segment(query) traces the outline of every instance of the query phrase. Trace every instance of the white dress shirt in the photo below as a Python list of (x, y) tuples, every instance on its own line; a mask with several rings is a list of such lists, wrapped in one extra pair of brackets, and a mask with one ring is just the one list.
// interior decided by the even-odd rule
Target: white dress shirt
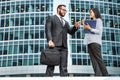
[[(57, 14), (56, 13), (57, 16), (60, 20), (61, 22), (61, 16)], [(63, 27), (65, 25), (65, 21), (63, 17), (62, 22), (63, 20)]]

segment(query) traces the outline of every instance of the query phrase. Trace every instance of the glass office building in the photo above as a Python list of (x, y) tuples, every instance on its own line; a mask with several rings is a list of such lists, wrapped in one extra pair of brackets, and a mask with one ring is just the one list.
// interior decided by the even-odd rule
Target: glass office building
[[(102, 15), (103, 23), (104, 27), (102, 39), (103, 40), (102, 49), (102, 55), (105, 63), (107, 67), (108, 71), (111, 76), (120, 76), (120, 0), (65, 0), (67, 1), (61, 0), (10, 0), (0, 0), (0, 76), (32, 76), (30, 77), (37, 76), (44, 76), (45, 72), (46, 66), (40, 64), (40, 58), (41, 50), (45, 48), (47, 45), (44, 28), (46, 16), (52, 15), (56, 13), (56, 8), (58, 4), (66, 4), (67, 8), (67, 13), (65, 17), (66, 20), (69, 21), (70, 25), (73, 26), (74, 22), (78, 21), (84, 18), (85, 15), (88, 20), (89, 18), (89, 9), (93, 7), (98, 7)], [(90, 76), (94, 75), (94, 73), (88, 53), (87, 46), (83, 45), (84, 33), (83, 29), (81, 26), (78, 31), (72, 36), (68, 35), (68, 49), (69, 53), (68, 58), (68, 71), (70, 76)], [(55, 75), (59, 75), (59, 69), (57, 66), (55, 70)]]

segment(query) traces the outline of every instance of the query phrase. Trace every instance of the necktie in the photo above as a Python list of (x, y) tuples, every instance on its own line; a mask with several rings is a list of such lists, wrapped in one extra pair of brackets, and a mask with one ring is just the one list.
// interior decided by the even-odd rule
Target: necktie
[(63, 18), (61, 16), (60, 19), (61, 17), (61, 22), (64, 27), (64, 25)]

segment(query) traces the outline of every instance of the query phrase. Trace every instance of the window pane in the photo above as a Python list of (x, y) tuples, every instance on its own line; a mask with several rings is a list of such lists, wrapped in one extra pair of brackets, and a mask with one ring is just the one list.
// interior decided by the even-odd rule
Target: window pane
[(18, 54), (18, 45), (15, 45), (14, 48), (14, 54)]
[(22, 65), (22, 59), (19, 59), (18, 62), (18, 66)]
[(6, 60), (3, 60), (2, 67), (6, 67)]
[(34, 59), (34, 65), (38, 65), (38, 59)]
[(29, 59), (29, 65), (33, 65), (33, 59)]
[(25, 39), (23, 37), (25, 36), (23, 34), (25, 33), (22, 31), (20, 31), (20, 35), (19, 33), (20, 37), (19, 35), (20, 39)]
[(72, 59), (72, 65), (76, 65), (76, 59)]
[(19, 53), (23, 53), (23, 47), (24, 49), (23, 45), (19, 45)]
[(7, 66), (12, 66), (12, 60), (8, 60)]
[(24, 59), (23, 65), (27, 65), (28, 61), (27, 59)]
[(76, 45), (74, 44), (72, 44), (72, 53), (76, 53)]
[(9, 50), (8, 54), (12, 54), (13, 48), (13, 46), (11, 45), (9, 46)]

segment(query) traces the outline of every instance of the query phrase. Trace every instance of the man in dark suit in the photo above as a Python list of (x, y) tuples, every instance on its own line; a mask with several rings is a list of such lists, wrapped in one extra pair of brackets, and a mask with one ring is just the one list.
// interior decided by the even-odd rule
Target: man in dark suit
[[(52, 16), (47, 17), (45, 27), (45, 31), (48, 44), (49, 47), (55, 48), (59, 50), (60, 52), (60, 67), (59, 65), (60, 72), (60, 76), (66, 76), (68, 75), (67, 70), (67, 59), (68, 55), (67, 40), (67, 33), (71, 34), (71, 35), (75, 33), (77, 30), (80, 24), (79, 22), (76, 22), (73, 27), (70, 27), (67, 21), (62, 18), (65, 16), (65, 15), (67, 11), (66, 10), (66, 5), (60, 4), (62, 5), (58, 5), (57, 10), (57, 14)], [(52, 66), (48, 65), (46, 71), (46, 76), (53, 76), (54, 68), (56, 66)]]

